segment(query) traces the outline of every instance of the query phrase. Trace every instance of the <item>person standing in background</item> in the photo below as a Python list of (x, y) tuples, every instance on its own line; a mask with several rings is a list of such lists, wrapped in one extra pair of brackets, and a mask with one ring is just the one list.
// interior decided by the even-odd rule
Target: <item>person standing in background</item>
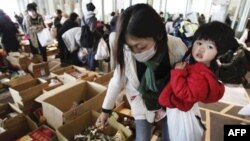
[(31, 51), (34, 54), (38, 54), (42, 55), (43, 61), (47, 62), (47, 52), (46, 47), (42, 47), (38, 39), (37, 34), (39, 32), (44, 28), (45, 28), (43, 17), (38, 13), (37, 12), (37, 5), (35, 3), (31, 3), (27, 5), (27, 8), (28, 14), (26, 18), (25, 24), (27, 29), (27, 32), (29, 36), (30, 41)]
[(20, 48), (20, 47), (19, 43), (17, 39), (17, 35), (18, 31), (15, 25), (11, 20), (8, 15), (5, 14), (4, 11), (0, 9), (0, 28), (1, 42), (4, 48), (7, 53), (12, 52), (17, 52)]

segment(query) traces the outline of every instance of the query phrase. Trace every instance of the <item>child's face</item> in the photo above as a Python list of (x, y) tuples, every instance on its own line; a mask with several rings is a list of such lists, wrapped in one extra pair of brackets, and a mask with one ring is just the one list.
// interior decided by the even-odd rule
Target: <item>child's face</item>
[(197, 62), (199, 62), (203, 63), (208, 66), (210, 66), (211, 61), (214, 59), (217, 54), (217, 50), (214, 42), (209, 40), (196, 40), (193, 45), (192, 51), (192, 55)]

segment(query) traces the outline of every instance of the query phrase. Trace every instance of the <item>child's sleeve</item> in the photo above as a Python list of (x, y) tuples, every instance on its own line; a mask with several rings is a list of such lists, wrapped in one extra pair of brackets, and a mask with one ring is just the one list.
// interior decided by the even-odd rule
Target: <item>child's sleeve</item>
[(173, 91), (173, 94), (178, 98), (190, 103), (194, 103), (199, 101), (207, 103), (219, 101), (218, 100), (223, 96), (224, 92), (224, 86), (218, 82), (213, 73), (204, 71), (198, 71), (188, 72), (184, 70), (172, 70), (171, 73), (171, 79), (170, 84)]

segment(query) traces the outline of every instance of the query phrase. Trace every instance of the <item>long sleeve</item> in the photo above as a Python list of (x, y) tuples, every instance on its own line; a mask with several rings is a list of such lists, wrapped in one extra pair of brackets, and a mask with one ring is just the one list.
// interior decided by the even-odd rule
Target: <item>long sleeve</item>
[(114, 108), (115, 103), (116, 99), (120, 92), (123, 87), (124, 87), (125, 83), (125, 76), (123, 71), (123, 74), (121, 74), (120, 70), (120, 66), (118, 65), (116, 65), (116, 70), (115, 68), (113, 76), (109, 83), (107, 92), (102, 106), (103, 109), (107, 109), (110, 110)]
[(196, 65), (190, 66), (189, 66), (185, 69), (181, 70), (175, 69), (171, 70), (171, 79), (169, 83), (163, 90), (159, 98), (159, 103), (163, 106), (171, 108), (175, 108), (175, 107), (183, 111), (186, 111), (192, 108), (193, 104), (199, 101), (201, 102), (208, 103), (216, 102), (217, 101), (223, 96), (225, 88), (223, 87), (225, 86), (220, 83), (219, 83), (215, 76), (205, 65), (198, 63), (194, 64)]
[(37, 20), (38, 20), (38, 24), (34, 25), (35, 24), (32, 24), (30, 20), (31, 20), (31, 17), (27, 17), (26, 20), (26, 26), (29, 34), (30, 33), (36, 33), (40, 31), (44, 28), (44, 22), (42, 16), (38, 15)]
[(219, 100), (222, 96), (224, 92), (224, 86), (218, 82), (218, 81), (215, 76), (205, 65), (198, 63), (196, 63), (188, 72), (185, 70), (172, 70), (171, 73), (171, 79), (170, 84), (173, 90), (174, 95), (179, 98), (181, 99), (185, 99), (185, 101), (190, 102), (195, 102), (199, 101), (206, 102), (214, 102)]

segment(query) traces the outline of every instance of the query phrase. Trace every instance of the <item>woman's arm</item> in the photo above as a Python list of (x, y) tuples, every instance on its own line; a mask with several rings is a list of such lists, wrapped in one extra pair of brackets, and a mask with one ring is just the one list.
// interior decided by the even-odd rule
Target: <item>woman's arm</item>
[(124, 87), (126, 79), (125, 81), (125, 75), (124, 71), (121, 75), (120, 68), (120, 66), (118, 65), (116, 65), (116, 70), (115, 68), (113, 76), (109, 83), (107, 92), (103, 103), (102, 108), (104, 112), (108, 112), (112, 110), (114, 107), (116, 99), (120, 92), (123, 87)]
[(30, 20), (32, 20), (30, 18), (32, 17), (27, 18), (26, 25), (29, 33), (36, 33), (40, 31), (44, 28), (44, 23), (43, 19), (39, 14), (38, 16), (39, 24), (37, 25), (31, 24)]

